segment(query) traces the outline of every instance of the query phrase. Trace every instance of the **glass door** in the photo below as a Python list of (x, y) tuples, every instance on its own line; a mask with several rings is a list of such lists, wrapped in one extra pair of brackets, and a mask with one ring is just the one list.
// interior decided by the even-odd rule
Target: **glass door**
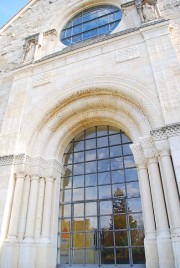
[(82, 132), (71, 142), (65, 153), (65, 163), (66, 171), (62, 180), (61, 193), (59, 223), (58, 254), (58, 267), (63, 268), (72, 266), (73, 268), (82, 266), (95, 268), (99, 267), (103, 268), (126, 267), (145, 267), (143, 221), (137, 173), (135, 166), (134, 161), (129, 145), (131, 142), (127, 136), (121, 131), (108, 126), (98, 126)]

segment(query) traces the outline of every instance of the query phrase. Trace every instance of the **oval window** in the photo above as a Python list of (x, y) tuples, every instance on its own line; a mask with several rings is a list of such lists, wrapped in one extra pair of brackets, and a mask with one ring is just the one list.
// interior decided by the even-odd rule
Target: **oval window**
[(72, 45), (79, 42), (99, 36), (108, 34), (112, 32), (117, 26), (121, 20), (122, 16), (122, 12), (118, 7), (106, 5), (104, 6), (99, 6), (82, 11), (82, 12), (77, 15), (66, 24), (61, 33), (61, 34), (60, 38), (62, 43), (68, 46)]

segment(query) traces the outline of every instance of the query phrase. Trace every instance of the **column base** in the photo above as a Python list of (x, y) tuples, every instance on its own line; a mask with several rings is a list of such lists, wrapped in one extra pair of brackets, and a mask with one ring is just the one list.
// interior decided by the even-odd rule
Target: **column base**
[(173, 248), (175, 263), (175, 268), (179, 268), (180, 266), (180, 237), (175, 238), (177, 237), (173, 238), (172, 239)]
[(159, 268), (159, 262), (157, 246), (157, 241), (155, 237), (155, 239), (145, 238), (144, 241), (145, 252), (146, 262), (146, 267), (149, 268)]
[(36, 267), (36, 246), (33, 242), (33, 244), (27, 244), (23, 242), (20, 246), (19, 259), (18, 264), (18, 268), (32, 268)]
[(159, 259), (159, 267), (162, 268), (173, 268), (175, 267), (173, 251), (172, 244), (172, 242), (170, 238), (158, 237), (157, 238), (157, 244)]
[(5, 268), (17, 268), (18, 266), (19, 247), (19, 244), (17, 243), (4, 242), (1, 249), (0, 267)]
[(52, 268), (56, 267), (57, 252), (57, 248), (55, 248), (49, 245), (45, 245), (39, 244), (37, 249), (36, 264), (36, 268)]

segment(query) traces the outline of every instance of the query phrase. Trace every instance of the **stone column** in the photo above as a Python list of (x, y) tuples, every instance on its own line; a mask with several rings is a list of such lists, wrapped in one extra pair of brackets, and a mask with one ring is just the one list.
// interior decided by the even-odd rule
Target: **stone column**
[(7, 240), (13, 242), (17, 242), (17, 236), (19, 220), (21, 205), (23, 190), (25, 175), (25, 173), (23, 172), (19, 172), (17, 173), (16, 174), (16, 178), (15, 189), (14, 194), (12, 207), (10, 221), (9, 227), (8, 236)]
[(28, 209), (27, 220), (26, 225), (25, 238), (24, 242), (34, 242), (34, 238), (35, 220), (36, 216), (37, 202), (38, 193), (39, 181), (39, 176), (37, 175), (32, 175), (31, 178), (31, 186), (30, 191), (29, 204)]
[(148, 268), (159, 268), (159, 261), (157, 248), (156, 233), (154, 215), (152, 201), (151, 193), (150, 189), (148, 173), (147, 169), (147, 165), (140, 145), (138, 144), (132, 144), (131, 147), (134, 156), (138, 171), (139, 183), (141, 196), (141, 200), (143, 213), (144, 226), (145, 230), (145, 235), (144, 244), (145, 248), (146, 264)]
[(157, 241), (159, 260), (159, 267), (162, 268), (171, 268), (175, 267), (174, 260), (172, 245), (170, 233), (168, 220), (166, 211), (166, 207), (164, 197), (161, 181), (157, 156), (157, 152), (154, 146), (154, 144), (150, 136), (146, 138), (141, 138), (141, 143), (143, 148), (144, 154), (148, 162), (148, 169), (151, 189), (155, 218), (157, 230)]
[(24, 188), (22, 202), (21, 212), (19, 226), (18, 236), (18, 240), (21, 241), (23, 238), (25, 230), (26, 221), (28, 205), (29, 198), (30, 186), (30, 177), (28, 174), (25, 178)]
[(53, 184), (54, 178), (52, 177), (47, 177), (46, 179), (45, 194), (44, 205), (43, 216), (42, 229), (41, 242), (44, 243), (49, 243), (50, 239), (49, 238), (50, 229), (51, 219), (52, 199), (53, 189)]
[(40, 179), (39, 188), (38, 198), (37, 209), (36, 224), (35, 237), (36, 241), (38, 241), (40, 237), (41, 233), (42, 225), (43, 209), (44, 198), (45, 190), (45, 180), (42, 176)]
[(167, 205), (169, 217), (171, 221), (171, 228), (173, 247), (174, 251), (175, 263), (175, 267), (180, 267), (180, 203), (179, 198), (178, 191), (174, 174), (174, 172), (170, 156), (170, 151), (169, 144), (167, 140), (158, 140), (160, 141), (156, 141), (156, 146), (158, 150), (161, 159), (163, 176), (163, 186), (165, 190), (166, 203)]

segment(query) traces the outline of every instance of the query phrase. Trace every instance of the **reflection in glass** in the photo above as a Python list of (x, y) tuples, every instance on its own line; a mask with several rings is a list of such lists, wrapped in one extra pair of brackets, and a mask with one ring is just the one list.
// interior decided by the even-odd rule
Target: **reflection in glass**
[(81, 151), (85, 150), (84, 149), (84, 141), (77, 141), (79, 142), (75, 142), (74, 145), (74, 152)]
[(62, 202), (66, 202), (71, 201), (71, 190), (66, 190), (62, 191), (61, 195), (62, 197)]
[(111, 186), (109, 185), (105, 186), (99, 186), (99, 198), (101, 199), (110, 198), (111, 196)]
[(98, 155), (98, 159), (102, 159), (109, 158), (109, 149), (107, 148), (102, 148), (97, 150)]
[(132, 230), (131, 233), (131, 242), (132, 246), (143, 246), (144, 244), (144, 231), (142, 230)]
[(73, 240), (73, 248), (84, 248), (85, 244), (85, 233), (76, 233), (74, 232), (72, 236)]
[(69, 250), (65, 250), (61, 249), (60, 252), (60, 258), (61, 264), (69, 264), (69, 259), (70, 251)]
[(77, 152), (79, 153), (74, 153), (74, 163), (83, 162), (84, 162), (84, 152)]
[(87, 162), (85, 165), (86, 173), (94, 173), (98, 170), (97, 169), (96, 161), (92, 161), (94, 162)]
[(86, 248), (93, 248), (95, 245), (95, 235), (94, 231), (92, 232), (90, 232), (86, 233)]
[(107, 136), (108, 134), (107, 126), (97, 126), (97, 137), (103, 136)]
[(126, 215), (125, 215), (119, 214), (121, 215), (114, 215), (114, 229), (127, 229)]
[(115, 197), (126, 196), (125, 185), (126, 184), (114, 184), (112, 187), (113, 194)]
[(63, 183), (62, 187), (63, 189), (67, 188), (71, 188), (72, 186), (72, 177), (64, 177), (63, 179)]
[(101, 202), (100, 203), (100, 211), (101, 215), (106, 214), (111, 214), (112, 212), (112, 202), (110, 201), (103, 201)]
[(86, 160), (85, 158), (86, 161), (96, 160), (96, 150), (88, 150), (90, 151), (86, 151), (86, 158), (85, 156)]
[(129, 254), (128, 249), (124, 248), (126, 249), (123, 248), (121, 249), (116, 249), (116, 263), (119, 264), (129, 264)]
[(110, 147), (110, 157), (113, 157), (122, 156), (122, 149), (121, 145), (118, 145)]
[(77, 201), (84, 200), (84, 188), (77, 188), (79, 189), (74, 189), (73, 192), (73, 201)]
[(102, 245), (105, 247), (113, 247), (114, 245), (114, 240), (113, 233), (112, 231), (108, 231), (102, 230)]
[(84, 175), (80, 175), (78, 176), (74, 176), (73, 179), (73, 188), (79, 187), (83, 187), (84, 185)]
[(61, 232), (64, 233), (69, 233), (70, 231), (70, 219), (64, 219), (66, 220), (62, 220), (61, 223)]
[(71, 205), (61, 205), (60, 209), (61, 211), (61, 216), (64, 217), (71, 217)]
[(85, 198), (87, 200), (92, 200), (97, 199), (97, 187), (88, 187), (87, 189), (86, 187)]
[(101, 216), (100, 219), (100, 225), (101, 229), (108, 230), (113, 230), (113, 226), (112, 217), (111, 215), (109, 216)]
[(80, 163), (82, 164), (74, 164), (74, 168), (73, 173), (74, 175), (78, 175), (79, 173), (79, 175), (84, 174), (84, 163)]
[(122, 157), (117, 157), (119, 158), (115, 158), (111, 159), (111, 169), (114, 170), (123, 168), (123, 161)]
[(67, 165), (68, 163), (71, 164), (72, 162), (72, 154), (66, 154), (64, 158), (64, 165)]
[(144, 264), (145, 262), (145, 255), (144, 248), (140, 247), (142, 248), (132, 248), (133, 262), (135, 264)]
[(129, 214), (129, 221), (130, 227), (131, 229), (136, 228), (143, 228), (144, 226), (143, 222), (143, 218), (142, 213), (137, 213), (135, 214)]
[(113, 212), (114, 214), (125, 213), (126, 211), (126, 204), (124, 199), (115, 199), (117, 200), (113, 200)]
[(135, 158), (131, 155), (132, 156), (125, 156), (124, 159), (124, 164), (125, 168), (130, 168), (135, 166), (134, 159)]
[(110, 169), (110, 163), (109, 159), (105, 160), (99, 160), (98, 163), (98, 172), (109, 171)]
[(127, 137), (128, 136), (122, 133), (121, 135), (122, 137), (122, 143), (131, 143), (131, 140)]
[(137, 181), (138, 180), (138, 176), (136, 168), (130, 168), (132, 169), (127, 169), (125, 170), (126, 180), (128, 182), (133, 181)]
[(86, 263), (89, 264), (97, 264), (98, 262), (98, 254), (97, 256), (98, 252), (93, 249), (87, 249), (86, 252)]
[(84, 264), (85, 262), (85, 250), (81, 249), (73, 249), (72, 254), (72, 264)]
[(102, 172), (104, 173), (99, 173), (98, 176), (98, 183), (99, 185), (106, 184), (110, 184), (110, 172)]
[(115, 237), (116, 245), (117, 247), (122, 246), (128, 246), (128, 240), (127, 231), (116, 231), (115, 233)]
[(90, 216), (97, 215), (97, 203), (95, 202), (89, 202), (85, 204), (86, 216)]
[(96, 186), (97, 184), (97, 174), (96, 173), (94, 174), (85, 175), (85, 185), (88, 186)]
[(73, 223), (73, 232), (84, 232), (85, 226), (85, 222), (83, 218), (74, 218)]
[(101, 258), (102, 264), (113, 264), (114, 262), (114, 249), (103, 249), (101, 252)]
[(86, 140), (85, 143), (86, 148), (85, 146), (85, 148), (86, 150), (91, 149), (97, 148), (96, 147), (96, 139), (89, 139), (91, 140)]
[(125, 178), (124, 174), (124, 170), (116, 170), (118, 171), (113, 171), (111, 172), (112, 176), (112, 183), (120, 183), (124, 182)]
[(100, 137), (102, 138), (97, 138), (97, 147), (99, 148), (108, 146), (108, 137)]
[(123, 155), (131, 155), (132, 153), (132, 152), (130, 148), (129, 144), (125, 144), (127, 145), (123, 145)]
[(95, 127), (91, 127), (93, 128), (90, 128), (85, 131), (86, 135), (85, 137), (86, 139), (95, 138), (96, 136), (96, 134)]
[(87, 215), (86, 220), (86, 231), (95, 231), (93, 230), (97, 229), (97, 217), (88, 217)]
[(127, 183), (126, 188), (127, 186), (127, 194), (128, 198), (133, 197), (139, 197), (140, 193), (139, 188), (139, 183), (137, 182), (130, 182), (132, 183)]
[(128, 202), (128, 211), (131, 212), (140, 212), (141, 210), (141, 202), (140, 198), (135, 198), (133, 199), (129, 199)]
[(78, 204), (74, 204), (74, 217), (84, 216), (84, 203), (80, 203)]
[(120, 134), (116, 134), (116, 135), (109, 136), (110, 143), (111, 147), (112, 145), (116, 145), (121, 144)]

